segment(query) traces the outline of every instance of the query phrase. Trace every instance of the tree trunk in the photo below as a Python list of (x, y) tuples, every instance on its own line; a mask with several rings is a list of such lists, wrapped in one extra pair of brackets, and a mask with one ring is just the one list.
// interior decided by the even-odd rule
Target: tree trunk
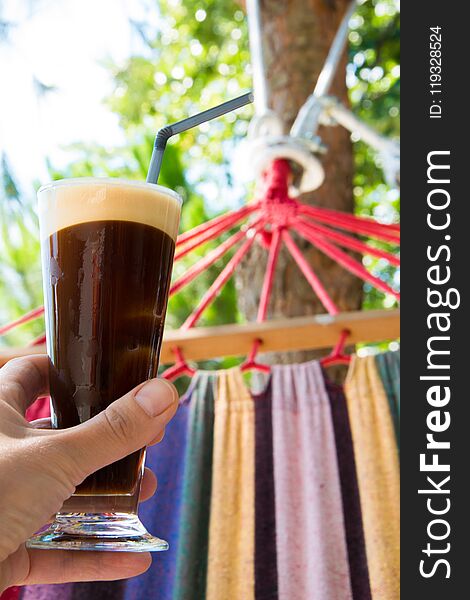
[[(338, 26), (349, 4), (348, 0), (260, 0), (263, 46), (270, 107), (279, 115), (287, 133), (299, 109), (313, 89)], [(300, 198), (304, 202), (349, 212), (353, 212), (353, 156), (348, 132), (338, 126), (319, 129), (319, 135), (328, 148), (327, 153), (321, 158), (326, 174), (325, 181), (319, 189)], [(294, 262), (283, 249), (280, 256), (267, 318), (289, 317), (324, 313), (325, 310)], [(295, 237), (305, 256), (341, 311), (356, 310), (361, 307), (362, 283), (305, 241)], [(240, 267), (238, 277), (240, 308), (248, 320), (255, 320), (266, 264), (266, 251), (257, 245)], [(343, 57), (330, 93), (348, 104), (345, 80), (346, 52)], [(319, 353), (310, 352), (295, 352), (268, 357), (268, 362), (288, 363), (308, 360)]]

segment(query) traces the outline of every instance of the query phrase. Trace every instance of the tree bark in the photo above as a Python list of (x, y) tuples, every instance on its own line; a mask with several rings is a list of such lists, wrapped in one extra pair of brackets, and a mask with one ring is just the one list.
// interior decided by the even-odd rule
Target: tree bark
[[(338, 26), (349, 4), (349, 0), (260, 0), (263, 48), (270, 106), (280, 117), (287, 133), (300, 107), (312, 92)], [(321, 159), (326, 175), (323, 185), (312, 193), (302, 196), (301, 200), (309, 204), (323, 206), (348, 212), (353, 212), (353, 160), (351, 142), (347, 131), (337, 126), (319, 129), (319, 135), (328, 148), (327, 153)], [(280, 256), (274, 282), (268, 318), (287, 317), (324, 313), (325, 310), (298, 268), (284, 249)], [(300, 238), (295, 238), (308, 261), (341, 311), (360, 309), (362, 297), (362, 282)], [(238, 275), (240, 309), (249, 321), (255, 320), (266, 264), (266, 250), (256, 245), (240, 267)], [(344, 103), (348, 103), (345, 80), (346, 58), (345, 52), (330, 92)], [(319, 354), (311, 352), (296, 352), (268, 357), (267, 362), (287, 363), (307, 360)]]

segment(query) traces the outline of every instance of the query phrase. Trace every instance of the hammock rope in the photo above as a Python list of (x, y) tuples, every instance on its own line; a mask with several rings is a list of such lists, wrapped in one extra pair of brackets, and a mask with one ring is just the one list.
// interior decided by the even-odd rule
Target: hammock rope
[[(287, 249), (328, 314), (337, 315), (339, 310), (318, 276), (291, 235), (294, 232), (345, 269), (377, 289), (392, 296), (399, 301), (400, 293), (384, 281), (371, 273), (357, 260), (344, 251), (340, 247), (387, 261), (392, 266), (399, 267), (400, 260), (398, 256), (338, 230), (364, 236), (399, 247), (400, 229), (399, 224), (383, 224), (366, 217), (348, 214), (322, 207), (306, 205), (289, 195), (290, 164), (286, 159), (276, 159), (266, 171), (255, 202), (215, 218), (178, 236), (175, 263), (207, 243), (237, 228), (230, 236), (187, 269), (171, 286), (169, 293), (172, 297), (233, 249), (238, 248), (181, 326), (184, 331), (196, 326), (204, 313), (233, 275), (254, 244), (258, 243), (268, 251), (268, 259), (259, 302), (256, 322), (264, 322), (267, 316), (277, 264), (282, 247)], [(180, 348), (174, 348), (176, 363), (164, 372), (163, 377), (174, 378), (184, 373), (193, 375), (194, 369), (188, 365)], [(38, 307), (12, 322), (0, 327), (0, 335), (4, 335), (16, 327), (40, 317), (44, 312), (44, 307)], [(270, 370), (268, 366), (256, 362), (256, 357), (262, 345), (262, 340), (255, 338), (251, 351), (242, 366), (244, 370), (253, 368), (264, 371)], [(343, 331), (334, 353), (338, 355), (344, 345), (347, 334)], [(29, 343), (33, 345), (44, 343), (46, 335), (42, 334)]]
[[(377, 289), (399, 300), (399, 293), (384, 281), (367, 270), (362, 264), (341, 248), (384, 260), (394, 267), (400, 267), (400, 258), (395, 254), (357, 238), (361, 236), (400, 248), (400, 228), (399, 224), (383, 224), (370, 218), (321, 207), (304, 204), (289, 194), (317, 189), (323, 181), (323, 167), (312, 154), (315, 135), (323, 113), (330, 117), (323, 124), (340, 123), (349, 130), (362, 132), (365, 141), (379, 152), (385, 153), (394, 164), (399, 153), (397, 144), (381, 136), (359, 120), (336, 100), (326, 95), (338, 66), (347, 36), (349, 20), (356, 6), (356, 0), (351, 1), (336, 34), (314, 90), (300, 110), (288, 136), (283, 136), (280, 120), (268, 107), (261, 40), (261, 24), (258, 0), (249, 0), (247, 4), (250, 39), (254, 78), (256, 115), (250, 127), (251, 145), (244, 149), (247, 169), (262, 174), (254, 202), (214, 218), (178, 236), (176, 244), (175, 263), (198, 248), (234, 230), (230, 236), (187, 269), (170, 287), (169, 296), (179, 292), (232, 250), (237, 249), (180, 328), (185, 331), (195, 326), (256, 242), (268, 251), (267, 265), (262, 287), (256, 321), (266, 321), (278, 259), (282, 246), (286, 248), (329, 315), (338, 315), (339, 309), (291, 235), (295, 233), (346, 270)], [(184, 373), (192, 375), (195, 370), (186, 363), (182, 348), (172, 348), (177, 362), (162, 375), (170, 379)], [(23, 324), (43, 316), (44, 308), (39, 307), (0, 328), (0, 336)], [(262, 340), (256, 339), (242, 367), (265, 371), (270, 368), (255, 361), (262, 344)], [(333, 352), (325, 361), (346, 360), (343, 351), (349, 332), (344, 329)], [(293, 184), (288, 156), (304, 168), (301, 181), (297, 188)], [(29, 345), (44, 344), (45, 334), (40, 334)]]
[[(238, 210), (228, 214), (225, 219), (215, 218), (206, 229), (199, 227), (196, 236), (184, 234), (184, 242), (191, 241), (190, 247), (191, 251), (233, 229), (242, 219), (251, 218), (251, 223), (239, 230), (187, 270), (175, 283), (170, 290), (170, 295), (177, 292), (244, 239), (238, 249), (203, 296), (181, 327), (184, 331), (194, 327), (247, 254), (255, 241), (268, 250), (268, 259), (257, 314), (257, 323), (266, 320), (278, 258), (284, 244), (329, 315), (337, 315), (339, 310), (291, 235), (294, 231), (346, 270), (381, 291), (399, 300), (399, 293), (378, 277), (369, 272), (361, 263), (342, 250), (339, 246), (381, 259), (396, 267), (400, 265), (400, 257), (337, 230), (342, 229), (358, 235), (363, 235), (399, 247), (400, 227), (396, 224), (384, 224), (365, 217), (347, 214), (326, 208), (308, 206), (289, 196), (290, 163), (285, 159), (276, 159), (266, 171), (255, 202), (246, 207), (249, 211)], [(168, 378), (194, 371), (187, 363), (181, 348), (175, 348), (176, 364), (162, 374)], [(242, 369), (254, 368), (264, 371), (269, 370), (268, 366), (255, 362), (263, 341), (255, 338), (251, 351), (242, 365)], [(343, 357), (342, 352), (348, 332), (342, 331), (337, 345), (331, 356)], [(187, 255), (179, 252), (175, 260)]]

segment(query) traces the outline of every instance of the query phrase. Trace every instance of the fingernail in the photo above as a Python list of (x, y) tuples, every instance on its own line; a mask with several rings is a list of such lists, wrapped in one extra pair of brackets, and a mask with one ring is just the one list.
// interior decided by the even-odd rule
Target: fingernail
[(135, 396), (136, 401), (149, 416), (154, 417), (163, 413), (176, 401), (176, 395), (174, 387), (168, 382), (162, 379), (153, 379), (149, 381), (142, 387), (140, 389)]

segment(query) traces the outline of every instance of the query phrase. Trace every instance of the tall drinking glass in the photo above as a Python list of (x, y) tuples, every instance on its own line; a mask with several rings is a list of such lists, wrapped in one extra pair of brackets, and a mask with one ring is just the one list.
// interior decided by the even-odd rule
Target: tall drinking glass
[[(47, 343), (50, 366), (50, 384), (52, 423), (55, 428), (71, 427), (90, 419), (142, 381), (156, 377), (182, 200), (174, 191), (155, 184), (100, 178), (84, 178), (58, 181), (40, 188), (38, 195)], [(145, 453), (143, 449), (90, 475), (64, 504), (52, 525), (29, 540), (28, 547), (134, 551), (167, 550), (167, 542), (148, 534), (137, 515), (137, 506), (143, 472)]]

